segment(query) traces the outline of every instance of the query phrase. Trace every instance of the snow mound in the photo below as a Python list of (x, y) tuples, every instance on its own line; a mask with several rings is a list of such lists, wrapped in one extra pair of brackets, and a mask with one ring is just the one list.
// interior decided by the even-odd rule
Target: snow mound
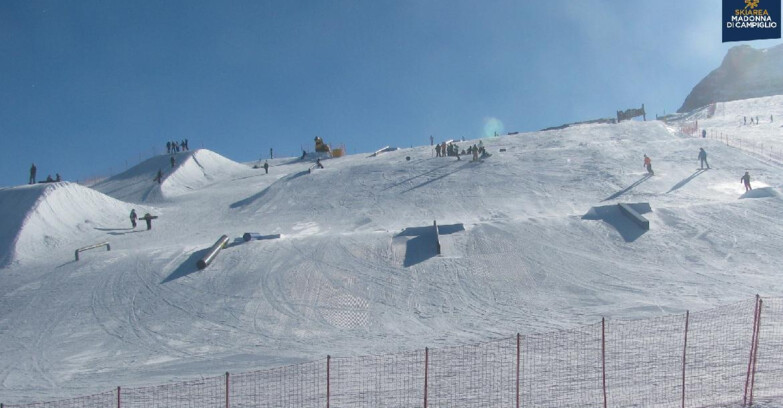
[[(162, 155), (151, 158), (137, 165), (118, 175), (114, 176), (95, 185), (95, 189), (115, 198), (129, 202), (150, 202), (163, 201), (204, 187), (220, 180), (228, 178), (249, 170), (247, 166), (238, 163), (206, 149), (199, 149), (194, 151), (181, 152), (171, 155)], [(154, 181), (159, 170), (162, 174), (161, 183)], [(171, 162), (172, 156), (175, 160), (173, 168)]]
[(741, 196), (740, 199), (749, 198), (761, 198), (778, 197), (779, 193), (771, 187), (765, 187), (761, 188), (758, 188), (748, 191)]
[(0, 266), (16, 261), (50, 256), (52, 250), (67, 246), (74, 249), (104, 235), (103, 230), (99, 227), (116, 226), (130, 227), (127, 218), (131, 208), (130, 204), (119, 201), (86, 187), (66, 182), (23, 186), (0, 190), (0, 208), (7, 210), (7, 215), (0, 220)]

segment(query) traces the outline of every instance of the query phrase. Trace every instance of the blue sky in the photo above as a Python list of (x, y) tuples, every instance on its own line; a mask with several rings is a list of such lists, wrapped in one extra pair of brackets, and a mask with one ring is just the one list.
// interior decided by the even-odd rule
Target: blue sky
[[(530, 131), (571, 122), (614, 116), (616, 110), (646, 105), (649, 117), (677, 110), (695, 84), (719, 65), (729, 47), (743, 43), (721, 43), (720, 1), (496, 1), (427, 0), (319, 1), (225, 1), (3, 0), (0, 9), (0, 186), (26, 184), (30, 162), (36, 162), (39, 178), (58, 172), (68, 181), (115, 174), (155, 154), (165, 153), (165, 141), (188, 138), (191, 148), (205, 147), (239, 162), (267, 158), (272, 147), (277, 157), (299, 155), (303, 146), (309, 149), (316, 134), (332, 145), (344, 144), (349, 153), (370, 152), (387, 145), (405, 147), (429, 144), (429, 134), (437, 139), (481, 137), (488, 119), (502, 122), (504, 131)], [(758, 49), (776, 45), (780, 40), (749, 42)]]

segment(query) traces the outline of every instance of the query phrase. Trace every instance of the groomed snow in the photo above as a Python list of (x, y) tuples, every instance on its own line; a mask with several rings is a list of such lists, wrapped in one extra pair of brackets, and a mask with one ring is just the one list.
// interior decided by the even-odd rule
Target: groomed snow
[[(334, 356), (386, 353), (485, 341), (493, 338), (559, 329), (608, 319), (638, 319), (714, 307), (754, 296), (781, 296), (780, 266), (783, 262), (780, 185), (782, 165), (716, 140), (687, 137), (677, 132), (677, 124), (652, 121), (583, 126), (481, 140), (492, 156), (480, 162), (435, 157), (430, 145), (370, 156), (366, 153), (323, 161), (325, 169), (311, 169), (314, 162), (297, 158), (270, 159), (269, 175), (205, 150), (177, 154), (173, 170), (167, 156), (155, 157), (90, 189), (70, 184), (26, 186), (0, 191), (0, 208), (8, 216), (0, 226), (0, 248), (8, 261), (0, 273), (0, 401), (11, 403), (81, 395), (123, 386), (147, 385), (264, 368)], [(714, 118), (700, 118), (700, 125), (781, 148), (783, 112), (781, 96), (719, 104)], [(649, 206), (650, 231), (635, 228), (610, 206), (622, 202)], [(224, 233), (233, 241), (206, 270), (197, 271), (195, 262)], [(158, 215), (151, 230), (129, 229), (129, 208)], [(434, 219), (443, 227), (441, 256), (432, 253), (426, 234)], [(76, 263), (72, 251), (83, 244), (107, 240), (113, 249), (89, 251)], [(753, 127), (737, 125), (743, 115), (774, 116), (774, 122)], [(244, 232), (282, 235), (279, 239), (240, 241)], [(698, 147), (705, 147), (712, 170), (698, 171)], [(746, 170), (751, 173), (754, 191), (746, 195), (739, 179)], [(645, 179), (642, 155), (650, 155), (656, 175)], [(151, 181), (160, 167), (166, 173), (162, 184)], [(457, 143), (462, 150), (478, 140)]]

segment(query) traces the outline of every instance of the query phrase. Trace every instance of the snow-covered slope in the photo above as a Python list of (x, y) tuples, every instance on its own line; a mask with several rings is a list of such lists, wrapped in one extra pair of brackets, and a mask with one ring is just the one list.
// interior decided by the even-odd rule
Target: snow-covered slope
[[(658, 122), (626, 122), (615, 125), (583, 125), (560, 130), (489, 138), (482, 141), (492, 156), (480, 162), (435, 157), (430, 146), (404, 149), (372, 157), (362, 154), (323, 161), (325, 169), (312, 169), (313, 163), (293, 158), (270, 160), (270, 171), (217, 163), (214, 170), (196, 156), (205, 173), (186, 171), (187, 157), (162, 185), (153, 230), (130, 233), (108, 229), (71, 229), (73, 237), (110, 240), (113, 248), (71, 263), (73, 254), (43, 251), (36, 265), (11, 264), (0, 271), (0, 401), (25, 401), (90, 393), (115, 387), (157, 383), (276, 366), (324, 357), (391, 352), (482, 341), (511, 334), (539, 332), (615, 318), (644, 318), (706, 308), (761, 295), (780, 296), (783, 287), (778, 272), (783, 259), (780, 191), (783, 168), (775, 162), (717, 140), (683, 137), (675, 125)], [(97, 187), (103, 192), (135, 202), (150, 200), (151, 180), (159, 167), (170, 166), (166, 155)], [(777, 109), (777, 99), (736, 101), (710, 118), (711, 131), (735, 131), (737, 113)], [(617, 215), (614, 205), (620, 201), (649, 207), (650, 231), (644, 231)], [(199, 271), (194, 264), (223, 233), (233, 240), (206, 270)], [(436, 255), (429, 240), (434, 219), (441, 228), (442, 255)], [(712, 170), (698, 171), (698, 147), (706, 148)], [(125, 226), (128, 207), (122, 207), (121, 217), (92, 224)], [(240, 241), (244, 232), (281, 236), (277, 239)], [(749, 170), (755, 190), (747, 195), (738, 178)], [(656, 176), (647, 179), (642, 163), (644, 153), (651, 157)], [(777, 130), (759, 128), (749, 138)], [(783, 148), (783, 137), (769, 140)]]
[[(92, 186), (97, 190), (116, 198), (130, 202), (156, 202), (187, 193), (228, 177), (244, 174), (249, 170), (247, 166), (234, 162), (220, 155), (205, 149), (200, 149), (193, 151), (189, 151), (153, 157), (126, 171)], [(162, 174), (161, 183), (154, 181), (159, 170)], [(175, 165), (173, 167), (170, 160), (173, 156)]]
[(46, 262), (54, 254), (72, 253), (77, 248), (96, 239), (105, 239), (107, 233), (129, 229), (128, 215), (132, 206), (85, 187), (66, 182), (15, 187), (0, 190), (0, 207), (5, 215), (0, 222), (0, 266), (15, 261), (31, 261)]

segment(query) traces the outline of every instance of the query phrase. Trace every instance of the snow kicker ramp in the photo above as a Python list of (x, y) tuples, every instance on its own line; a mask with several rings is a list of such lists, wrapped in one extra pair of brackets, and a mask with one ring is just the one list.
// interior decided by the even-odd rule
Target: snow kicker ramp
[[(233, 161), (206, 149), (199, 149), (194, 151), (181, 152), (171, 155), (161, 155), (153, 157), (121, 173), (95, 185), (95, 189), (115, 198), (129, 202), (158, 202), (197, 190), (218, 181), (249, 171), (248, 167)], [(154, 181), (159, 170), (162, 174), (161, 183)], [(171, 166), (171, 157), (175, 158), (175, 165)]]
[(54, 250), (67, 248), (69, 254), (75, 248), (105, 236), (105, 232), (98, 228), (113, 227), (130, 227), (128, 217), (132, 205), (117, 200), (86, 187), (66, 182), (23, 186), (0, 190), (0, 207), (6, 215), (0, 218), (0, 266), (4, 266), (12, 262), (28, 260), (49, 254)]

